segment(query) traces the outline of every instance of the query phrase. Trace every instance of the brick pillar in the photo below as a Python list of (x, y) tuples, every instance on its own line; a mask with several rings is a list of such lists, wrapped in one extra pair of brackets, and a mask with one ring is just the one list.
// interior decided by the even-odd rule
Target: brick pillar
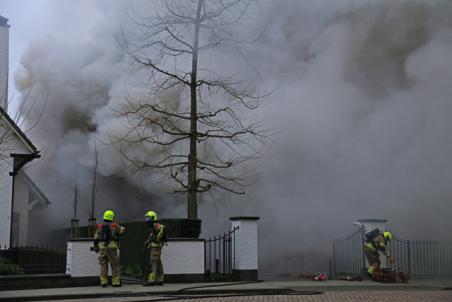
[(233, 279), (236, 281), (254, 281), (258, 279), (258, 227), (257, 223), (260, 217), (230, 217), (232, 230), (233, 229), (238, 226), (238, 230), (235, 233), (234, 240), (235, 238), (233, 257), (236, 256), (233, 260)]

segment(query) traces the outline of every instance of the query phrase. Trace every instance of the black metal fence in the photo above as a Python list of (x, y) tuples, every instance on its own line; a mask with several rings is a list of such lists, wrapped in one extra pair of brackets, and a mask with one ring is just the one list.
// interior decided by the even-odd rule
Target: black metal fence
[(363, 266), (363, 254), (362, 250), (363, 242), (363, 233), (361, 229), (357, 230), (357, 231), (346, 237), (334, 240), (333, 245), (333, 250), (332, 269), (333, 275), (339, 275), (360, 274)]
[[(452, 276), (452, 241), (424, 240), (405, 240), (396, 238), (388, 244), (390, 254), (394, 256), (395, 262), (391, 266), (397, 270), (405, 272), (411, 277), (429, 277)], [(334, 275), (346, 275), (361, 274), (367, 265), (366, 261), (362, 248), (364, 243), (364, 239), (362, 229), (359, 230), (344, 238), (334, 240), (333, 247), (332, 270)], [(382, 256), (383, 264), (385, 260)]]
[(205, 241), (204, 249), (205, 255), (204, 257), (205, 261), (205, 272), (207, 278), (221, 280), (228, 280), (232, 275), (232, 271), (235, 266), (235, 255), (236, 247), (235, 232), (240, 228), (237, 226), (227, 233), (217, 236), (211, 237)]
[(389, 248), (390, 252), (395, 258), (395, 267), (400, 269), (415, 277), (427, 277), (448, 276), (452, 276), (452, 241), (424, 240), (403, 240), (397, 238), (389, 243)]
[(126, 227), (126, 232), (120, 238), (120, 265), (122, 274), (128, 276), (136, 278), (143, 278), (149, 270), (149, 249), (144, 247), (144, 243), (147, 237), (147, 230), (144, 222), (131, 222), (123, 225)]
[(48, 274), (65, 273), (66, 269), (66, 246), (48, 245), (38, 245), (34, 246), (0, 247), (0, 275), (11, 275), (34, 274)]

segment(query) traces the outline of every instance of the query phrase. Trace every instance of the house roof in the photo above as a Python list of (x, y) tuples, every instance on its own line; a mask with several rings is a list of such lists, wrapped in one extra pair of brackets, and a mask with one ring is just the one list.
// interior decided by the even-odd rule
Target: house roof
[(32, 196), (33, 198), (30, 197), (29, 202), (29, 210), (39, 209), (47, 206), (51, 203), (46, 196), (33, 181), (23, 170), (22, 170), (18, 172), (18, 176), (20, 176), (23, 180), (29, 189), (32, 194), (29, 196)]
[(14, 132), (31, 153), (36, 154), (40, 153), (39, 152), (36, 147), (30, 140), (26, 135), (17, 125), (10, 117), (5, 110), (1, 107), (0, 108), (0, 115), (6, 123)]
[(8, 26), (8, 27), (10, 26), (6, 23), (8, 23), (8, 19), (0, 15), (0, 26)]

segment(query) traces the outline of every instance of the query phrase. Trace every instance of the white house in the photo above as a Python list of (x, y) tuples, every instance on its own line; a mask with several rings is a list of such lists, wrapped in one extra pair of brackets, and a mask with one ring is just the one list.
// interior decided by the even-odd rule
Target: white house
[(0, 106), (0, 245), (3, 247), (13, 245), (24, 245), (28, 243), (29, 219), (29, 215), (33, 212), (48, 205), (49, 201), (23, 170), (24, 165), (36, 158), (40, 157), (39, 151), (2, 108)]
[(8, 247), (12, 245), (24, 245), (29, 242), (28, 237), (30, 226), (28, 222), (31, 214), (39, 209), (47, 206), (49, 202), (45, 196), (26, 174), (23, 170), (24, 165), (36, 158), (40, 157), (38, 150), (6, 112), (8, 101), (8, 49), (9, 29), (8, 20), (0, 15), (0, 247)]

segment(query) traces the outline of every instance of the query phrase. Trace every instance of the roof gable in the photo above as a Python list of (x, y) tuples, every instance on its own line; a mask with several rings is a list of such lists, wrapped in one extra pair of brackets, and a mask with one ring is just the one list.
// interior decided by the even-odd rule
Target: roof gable
[(40, 189), (26, 173), (22, 170), (18, 172), (18, 176), (21, 177), (24, 182), (27, 186), (29, 190), (29, 210), (33, 210), (40, 209), (46, 207), (50, 204), (50, 202), (46, 196)]
[(8, 23), (8, 19), (0, 15), (0, 26), (5, 26), (9, 27)]
[(10, 117), (5, 111), (4, 109), (0, 107), (0, 116), (1, 118), (5, 123), (17, 136), (21, 142), (26, 148), (29, 152), (34, 154), (38, 153), (38, 150), (26, 135), (17, 125)]

